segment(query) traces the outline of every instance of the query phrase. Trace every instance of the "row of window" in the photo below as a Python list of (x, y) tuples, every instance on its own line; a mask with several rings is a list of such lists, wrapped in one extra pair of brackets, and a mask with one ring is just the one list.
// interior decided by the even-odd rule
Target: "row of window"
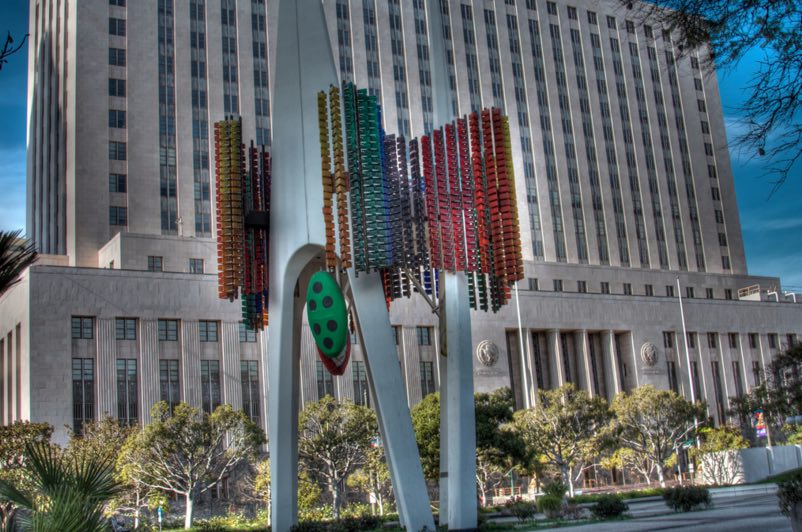
[[(163, 266), (163, 256), (148, 256), (147, 263), (147, 270), (153, 272), (160, 272), (164, 271)], [(204, 260), (200, 258), (189, 258), (189, 273), (198, 274), (204, 274)]]
[[(84, 423), (96, 420), (95, 411), (96, 400), (95, 387), (95, 360), (90, 358), (73, 358), (72, 363), (73, 407), (73, 429), (76, 434), (82, 434)], [(121, 425), (131, 426), (137, 424), (139, 419), (138, 366), (136, 359), (116, 359), (117, 403), (117, 417)], [(260, 403), (259, 369), (257, 361), (240, 361), (240, 379), (242, 395), (242, 409), (255, 424), (261, 425)], [(201, 360), (201, 399), (203, 412), (212, 413), (221, 403), (221, 377), (220, 362), (216, 360)], [(163, 359), (159, 361), (159, 378), (160, 400), (167, 403), (171, 412), (181, 399), (179, 360)]]
[[(663, 342), (665, 348), (674, 348), (676, 343), (674, 331), (663, 331)], [(718, 339), (719, 333), (713, 332), (706, 333), (708, 348), (714, 349), (718, 348)], [(759, 349), (759, 333), (748, 333), (747, 336), (750, 349)], [(739, 344), (739, 333), (729, 332), (727, 336), (730, 349), (737, 349)], [(769, 348), (776, 349), (779, 344), (779, 335), (776, 333), (771, 333), (767, 335)], [(697, 332), (687, 332), (688, 348), (696, 348), (697, 344)], [(792, 346), (796, 344), (796, 335), (792, 333), (786, 335), (787, 346)]]
[[(553, 291), (558, 292), (566, 291), (563, 279), (553, 279)], [(530, 291), (540, 291), (539, 282), (537, 278), (528, 278), (528, 286)], [(583, 280), (578, 280), (576, 292), (581, 293), (588, 293), (587, 282)], [(633, 295), (633, 288), (632, 283), (622, 283), (622, 295)], [(643, 295), (650, 296), (655, 296), (654, 285), (645, 283)], [(676, 297), (675, 289), (675, 285), (665, 285), (665, 297)], [(600, 294), (610, 294), (610, 283), (603, 280), (600, 284)], [(685, 298), (695, 298), (695, 288), (688, 285), (685, 289)], [(715, 299), (714, 288), (705, 288), (705, 295), (706, 299)], [(724, 289), (724, 299), (729, 300), (733, 300), (733, 293), (732, 289)]]
[[(73, 316), (71, 320), (72, 339), (93, 339), (95, 334), (95, 317), (79, 316)], [(137, 318), (115, 318), (115, 339), (120, 340), (137, 340)], [(158, 319), (158, 340), (163, 341), (178, 341), (179, 319)], [(201, 342), (219, 342), (219, 322), (212, 320), (199, 320), (199, 334)], [(256, 331), (250, 328), (244, 323), (239, 323), (239, 341), (251, 343), (256, 342)]]
[[(353, 361), (352, 366), (353, 398), (354, 403), (364, 406), (370, 406), (370, 394), (364, 361)], [(332, 374), (328, 372), (320, 361), (316, 361), (316, 380), (319, 399), (327, 395), (337, 398)], [(420, 361), (419, 365), (421, 396), (422, 398), (436, 391), (434, 372), (434, 363), (430, 361)]]

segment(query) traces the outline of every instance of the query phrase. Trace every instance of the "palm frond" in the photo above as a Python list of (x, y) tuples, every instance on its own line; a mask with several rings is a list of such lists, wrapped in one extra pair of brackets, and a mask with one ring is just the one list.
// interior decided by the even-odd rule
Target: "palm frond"
[(20, 273), (35, 262), (38, 256), (33, 242), (22, 238), (22, 230), (15, 231), (0, 231), (0, 295), (4, 292), (18, 281), (18, 277)]
[(5, 480), (0, 480), (0, 499), (4, 499), (9, 501), (19, 507), (29, 509), (33, 508), (33, 500), (19, 490), (13, 485)]

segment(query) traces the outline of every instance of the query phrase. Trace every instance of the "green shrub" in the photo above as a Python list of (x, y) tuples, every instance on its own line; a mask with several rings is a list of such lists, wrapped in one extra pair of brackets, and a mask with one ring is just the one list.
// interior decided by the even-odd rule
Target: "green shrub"
[(629, 508), (620, 496), (608, 494), (599, 498), (594, 506), (591, 507), (591, 512), (596, 518), (605, 519), (617, 518), (624, 514)]
[(567, 490), (567, 486), (562, 482), (558, 480), (550, 482), (543, 487), (543, 494), (547, 495), (559, 497), (561, 499), (564, 497)]
[(687, 512), (703, 506), (708, 508), (713, 503), (708, 489), (694, 486), (687, 487), (677, 487), (668, 489), (664, 492), (663, 497), (667, 505), (676, 512)]
[(561, 518), (569, 520), (577, 520), (582, 518), (584, 511), (582, 507), (573, 502), (566, 502), (562, 504), (559, 514)]
[(533, 501), (524, 500), (520, 498), (516, 498), (512, 503), (507, 505), (507, 507), (512, 515), (516, 517), (520, 521), (532, 519), (537, 512), (538, 507)]
[(333, 521), (302, 521), (290, 528), (292, 532), (359, 532), (363, 531), (374, 530), (381, 527), (383, 522), (379, 516), (364, 515), (359, 517), (353, 517), (345, 518)]
[(537, 510), (550, 518), (554, 518), (558, 517), (562, 506), (562, 496), (558, 496), (546, 494), (537, 499)]
[[(665, 488), (648, 488), (644, 489), (626, 491), (615, 494), (625, 500), (647, 497), (660, 496), (665, 492)], [(590, 503), (594, 503), (607, 495), (607, 494), (594, 493), (592, 494), (577, 495), (569, 500), (579, 504)]]
[(790, 517), (793, 505), (802, 501), (802, 470), (797, 470), (793, 475), (779, 482), (777, 493), (779, 506), (783, 514)]

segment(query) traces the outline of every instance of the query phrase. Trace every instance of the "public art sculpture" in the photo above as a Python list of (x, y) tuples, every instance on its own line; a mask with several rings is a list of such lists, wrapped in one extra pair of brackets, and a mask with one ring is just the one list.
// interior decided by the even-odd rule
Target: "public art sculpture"
[(298, 421), (301, 323), (304, 307), (321, 360), (335, 376), (344, 372), (350, 353), (349, 329), (358, 331), (401, 520), (407, 531), (434, 528), (387, 310), (393, 300), (420, 292), (438, 313), (448, 354), (447, 368), (441, 369), (443, 472), (448, 471), (447, 486), (441, 482), (441, 523), (458, 530), (476, 527), (475, 438), (469, 308), (496, 311), (510, 299), (510, 285), (524, 277), (508, 122), (499, 109), (486, 109), (455, 120), (446, 116), (447, 79), (440, 10), (427, 0), (431, 31), (435, 119), (442, 127), (418, 139), (407, 140), (383, 131), (380, 106), (368, 92), (338, 81), (322, 5), (319, 0), (279, 0), (274, 84), (272, 154), (243, 143), (241, 121), (232, 118), (215, 124), (219, 297), (242, 300), (243, 319), (251, 328), (264, 329), (270, 319), (268, 350), (268, 413), (271, 466), (273, 530), (288, 531), (297, 518)]

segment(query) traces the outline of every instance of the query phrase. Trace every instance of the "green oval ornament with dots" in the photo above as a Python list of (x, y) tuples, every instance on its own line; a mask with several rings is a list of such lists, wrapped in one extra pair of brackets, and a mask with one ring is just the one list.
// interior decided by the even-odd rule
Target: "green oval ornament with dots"
[(307, 310), (307, 317), (318, 350), (327, 357), (334, 358), (339, 356), (345, 347), (348, 340), (348, 316), (344, 298), (340, 288), (334, 279), (328, 272), (320, 271), (312, 275), (308, 286), (306, 298)]

